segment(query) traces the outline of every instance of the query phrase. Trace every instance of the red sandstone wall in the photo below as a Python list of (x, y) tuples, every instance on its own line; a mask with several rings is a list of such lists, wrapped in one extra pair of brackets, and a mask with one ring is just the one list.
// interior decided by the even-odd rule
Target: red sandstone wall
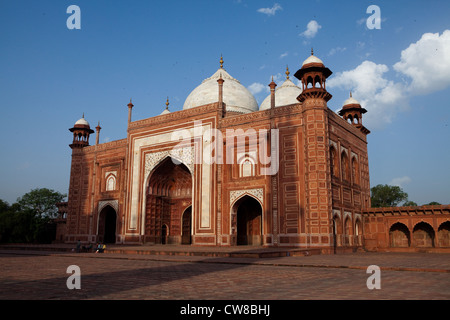
[(440, 205), (438, 206), (398, 207), (376, 208), (371, 208), (367, 209), (363, 212), (364, 218), (364, 246), (367, 250), (374, 251), (415, 251), (419, 250), (432, 251), (450, 251), (450, 205)]

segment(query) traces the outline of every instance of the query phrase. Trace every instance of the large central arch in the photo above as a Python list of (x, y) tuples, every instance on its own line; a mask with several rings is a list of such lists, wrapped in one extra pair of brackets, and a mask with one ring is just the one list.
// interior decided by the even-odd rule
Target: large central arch
[(188, 168), (183, 164), (169, 157), (167, 157), (158, 164), (150, 174), (146, 194), (145, 229), (144, 241), (149, 243), (166, 244), (182, 244), (182, 222), (183, 218), (182, 215), (185, 208), (192, 203), (192, 177)]

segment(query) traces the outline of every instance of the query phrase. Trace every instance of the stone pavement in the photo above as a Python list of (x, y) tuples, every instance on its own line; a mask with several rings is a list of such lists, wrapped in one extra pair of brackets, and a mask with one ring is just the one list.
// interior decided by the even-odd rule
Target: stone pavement
[[(189, 255), (181, 253), (187, 248), (171, 248), (173, 254), (153, 254), (129, 251), (125, 253), (76, 253), (69, 250), (56, 250), (52, 247), (41, 247), (30, 250), (0, 246), (0, 300), (20, 300), (24, 299), (39, 300), (78, 300), (82, 299), (93, 300), (263, 300), (380, 300), (384, 299), (417, 300), (450, 300), (450, 254), (414, 253), (360, 253), (329, 255), (285, 256), (270, 258), (234, 257), (211, 254), (215, 251), (210, 248), (210, 256), (193, 254), (200, 249), (191, 248)], [(66, 269), (72, 265), (77, 265), (80, 269), (81, 289), (68, 290), (66, 283), (71, 274)], [(368, 290), (367, 281), (372, 274), (366, 272), (369, 265), (380, 266), (380, 289)]]

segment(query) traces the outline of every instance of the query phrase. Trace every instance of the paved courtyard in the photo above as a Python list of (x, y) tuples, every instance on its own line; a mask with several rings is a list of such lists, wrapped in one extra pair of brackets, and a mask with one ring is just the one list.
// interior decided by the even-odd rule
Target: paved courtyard
[[(0, 250), (0, 300), (49, 300), (53, 299), (72, 300), (88, 299), (93, 300), (111, 299), (188, 300), (322, 300), (332, 299), (345, 300), (351, 299), (376, 300), (382, 299), (450, 300), (450, 254), (410, 253), (363, 253), (273, 258), (236, 258), (173, 256), (162, 255), (71, 253), (19, 250)], [(79, 266), (81, 289), (69, 290), (66, 283), (72, 273), (67, 273), (67, 268), (72, 265)], [(368, 265), (380, 266), (380, 289), (368, 289), (367, 280), (372, 274), (366, 273)]]

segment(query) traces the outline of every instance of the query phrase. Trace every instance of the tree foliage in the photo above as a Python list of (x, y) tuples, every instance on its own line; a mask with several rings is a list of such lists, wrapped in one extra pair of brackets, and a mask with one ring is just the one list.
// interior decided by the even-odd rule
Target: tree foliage
[(47, 188), (36, 188), (27, 193), (20, 198), (17, 199), (17, 203), (24, 209), (33, 211), (37, 216), (54, 218), (56, 217), (58, 208), (55, 203), (62, 202), (66, 195)]
[(441, 203), (434, 201), (431, 202), (427, 204), (424, 205), (441, 205)]
[(7, 243), (49, 243), (54, 240), (56, 228), (56, 225), (52, 219), (56, 217), (57, 211), (56, 203), (63, 201), (66, 195), (45, 188), (32, 190), (17, 200), (17, 202), (11, 205), (0, 199), (0, 242)]
[(407, 201), (409, 195), (405, 192), (398, 186), (382, 185), (380, 184), (376, 186), (371, 188), (371, 199), (372, 207), (390, 207), (397, 206), (400, 202)]

